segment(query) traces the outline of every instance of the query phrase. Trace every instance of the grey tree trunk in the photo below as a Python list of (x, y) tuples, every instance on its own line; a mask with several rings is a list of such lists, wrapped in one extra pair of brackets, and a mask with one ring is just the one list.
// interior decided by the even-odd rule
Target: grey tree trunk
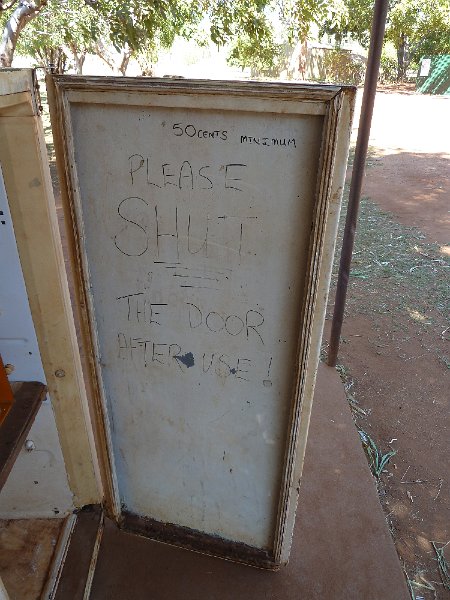
[(95, 52), (99, 58), (105, 62), (109, 68), (115, 72), (118, 70), (115, 64), (113, 56), (108, 47), (104, 45), (103, 40), (99, 39), (96, 45)]
[(126, 75), (126, 71), (128, 67), (128, 65), (132, 55), (132, 51), (129, 49), (125, 49), (122, 54), (122, 59), (119, 68), (120, 73), (124, 76)]
[(397, 64), (398, 62), (397, 71), (397, 81), (400, 82), (404, 81), (406, 77), (407, 59), (407, 40), (405, 34), (401, 34), (401, 40), (398, 46), (397, 51)]
[(116, 74), (121, 74), (125, 76), (128, 65), (132, 55), (132, 51), (128, 48), (124, 49), (119, 58), (116, 53), (111, 52), (109, 48), (103, 44), (103, 43), (100, 39), (96, 45), (96, 53), (109, 67)]
[(18, 38), (21, 31), (26, 24), (37, 15), (39, 11), (46, 2), (41, 2), (37, 3), (32, 1), (20, 0), (18, 3), (17, 8), (13, 11), (5, 25), (0, 43), (0, 67), (10, 67), (12, 63), (13, 58)]
[(75, 64), (76, 72), (81, 75), (83, 71), (83, 67), (86, 56), (86, 52), (83, 51), (79, 52), (74, 44), (70, 44), (69, 47), (73, 55)]

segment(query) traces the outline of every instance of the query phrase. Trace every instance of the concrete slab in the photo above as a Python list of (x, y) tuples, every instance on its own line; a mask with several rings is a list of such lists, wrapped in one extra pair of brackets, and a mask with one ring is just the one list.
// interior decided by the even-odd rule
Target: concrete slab
[(409, 595), (401, 567), (378, 499), (374, 481), (368, 467), (339, 377), (334, 369), (321, 365), (317, 383), (292, 551), (289, 565), (275, 574), (162, 544), (119, 531), (112, 522), (108, 522), (104, 533), (90, 600), (241, 600), (296, 600), (303, 598), (310, 600), (407, 600)]

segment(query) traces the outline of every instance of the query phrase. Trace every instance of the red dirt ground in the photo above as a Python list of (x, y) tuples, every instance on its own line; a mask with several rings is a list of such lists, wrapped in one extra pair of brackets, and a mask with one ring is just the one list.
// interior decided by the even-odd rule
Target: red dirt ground
[[(431, 540), (444, 544), (450, 540), (450, 479), (449, 364), (438, 357), (448, 355), (448, 332), (444, 335), (441, 326), (420, 327), (408, 314), (401, 318), (393, 305), (382, 315), (363, 309), (367, 299), (366, 282), (362, 281), (348, 290), (362, 310), (349, 307), (342, 333), (343, 339), (339, 360), (355, 383), (352, 392), (362, 408), (371, 410), (370, 415), (360, 424), (386, 453), (389, 448), (397, 451), (382, 479), (380, 495), (400, 558), (410, 579), (415, 579), (420, 585), (413, 588), (416, 598), (450, 598), (450, 592), (442, 585)], [(450, 117), (450, 99), (378, 92), (374, 116), (369, 164), (366, 174), (363, 194), (385, 211), (392, 213), (395, 222), (409, 226), (416, 226), (426, 235), (426, 241), (440, 243), (442, 255), (450, 253), (450, 139), (448, 132)], [(389, 285), (388, 280), (380, 280), (379, 295), (384, 302), (383, 285)], [(450, 562), (450, 543), (445, 550), (446, 559)], [(423, 587), (431, 584), (436, 589), (436, 593)]]
[(411, 226), (416, 226), (432, 240), (444, 245), (450, 241), (450, 156), (443, 153), (430, 153), (424, 154), (408, 152), (399, 152), (395, 154), (381, 155), (376, 162), (376, 167), (368, 171), (363, 190), (363, 194), (375, 202), (384, 210), (392, 213), (399, 222)]

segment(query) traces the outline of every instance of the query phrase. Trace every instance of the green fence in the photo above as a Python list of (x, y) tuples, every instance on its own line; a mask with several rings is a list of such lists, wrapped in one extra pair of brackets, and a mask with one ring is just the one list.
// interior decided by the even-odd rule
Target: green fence
[(450, 95), (450, 55), (441, 55), (422, 59), (420, 68), (416, 83), (416, 90), (421, 93), (445, 95)]

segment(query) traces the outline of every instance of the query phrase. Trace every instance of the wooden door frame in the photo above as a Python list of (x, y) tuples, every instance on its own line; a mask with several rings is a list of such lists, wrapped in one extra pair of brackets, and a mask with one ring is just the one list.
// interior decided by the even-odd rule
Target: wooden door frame
[(0, 77), (0, 162), (26, 288), (51, 402), (55, 418), (68, 479), (75, 507), (100, 502), (103, 493), (82, 368), (72, 311), (43, 129), (36, 73), (30, 69), (1, 69)]

